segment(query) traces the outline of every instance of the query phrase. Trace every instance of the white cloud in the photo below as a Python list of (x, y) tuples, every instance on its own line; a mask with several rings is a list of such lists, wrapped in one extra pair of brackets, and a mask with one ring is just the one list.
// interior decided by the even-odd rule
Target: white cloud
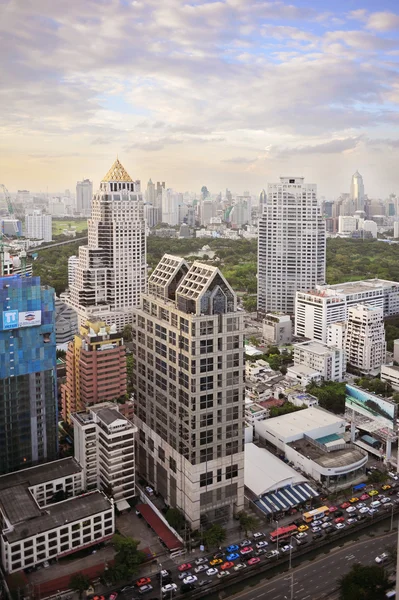
[(385, 11), (383, 12), (379, 12), (373, 13), (368, 17), (367, 22), (367, 27), (372, 30), (382, 32), (393, 31), (398, 30), (399, 26), (399, 15), (391, 12)]

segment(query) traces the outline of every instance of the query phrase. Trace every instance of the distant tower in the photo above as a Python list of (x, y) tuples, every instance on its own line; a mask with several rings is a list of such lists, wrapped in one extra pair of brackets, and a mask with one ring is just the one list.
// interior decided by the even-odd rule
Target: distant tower
[(83, 179), (85, 180), (77, 182), (76, 187), (76, 212), (82, 215), (86, 216), (90, 215), (91, 204), (93, 192), (93, 186), (92, 182), (88, 179)]
[(279, 183), (268, 185), (267, 202), (259, 222), (258, 255), (258, 310), (262, 313), (277, 311), (293, 315), (296, 291), (307, 291), (325, 282), (326, 240), (325, 224), (317, 200), (315, 184), (304, 184), (304, 177), (281, 177)]
[(151, 178), (148, 182), (147, 186), (146, 197), (146, 202), (155, 206), (156, 200), (156, 194), (155, 185), (152, 181)]
[(365, 200), (364, 187), (363, 178), (357, 170), (352, 177), (351, 183), (350, 196), (355, 208), (355, 211), (360, 210), (364, 210)]
[(267, 197), (266, 192), (263, 188), (262, 190), (259, 197), (259, 211), (260, 215), (262, 214), (267, 201)]

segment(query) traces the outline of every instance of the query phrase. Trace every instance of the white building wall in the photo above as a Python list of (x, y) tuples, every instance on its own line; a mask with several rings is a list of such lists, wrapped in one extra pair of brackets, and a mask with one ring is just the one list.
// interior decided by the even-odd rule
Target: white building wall
[(381, 308), (360, 305), (349, 308), (349, 314), (345, 347), (348, 363), (362, 372), (367, 373), (378, 370), (385, 361), (386, 350), (385, 335), (383, 312)]
[(25, 233), (26, 237), (37, 239), (41, 239), (47, 242), (52, 241), (52, 216), (50, 215), (42, 214), (41, 211), (35, 211), (31, 214), (27, 214), (25, 217)]

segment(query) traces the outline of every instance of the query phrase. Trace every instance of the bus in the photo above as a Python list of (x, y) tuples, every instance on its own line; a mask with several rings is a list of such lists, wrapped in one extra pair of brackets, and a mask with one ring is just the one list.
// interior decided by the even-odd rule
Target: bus
[(329, 507), (325, 506), (322, 506), (303, 514), (303, 520), (307, 523), (309, 523), (313, 521), (323, 517), (329, 515)]
[(284, 540), (291, 537), (291, 536), (295, 534), (298, 528), (297, 525), (290, 525), (285, 527), (281, 527), (274, 531), (270, 533), (270, 542), (274, 542)]

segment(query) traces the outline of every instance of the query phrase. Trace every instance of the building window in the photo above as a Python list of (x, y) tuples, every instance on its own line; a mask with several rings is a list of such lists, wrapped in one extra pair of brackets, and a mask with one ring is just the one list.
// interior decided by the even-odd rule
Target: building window
[(200, 335), (209, 335), (213, 334), (213, 327), (214, 325), (213, 320), (208, 320), (206, 321), (201, 321), (200, 324)]
[(202, 410), (208, 408), (212, 408), (213, 406), (213, 394), (208, 394), (200, 397), (200, 409)]
[(226, 473), (225, 478), (228, 479), (234, 478), (238, 476), (238, 466), (236, 463), (235, 465), (227, 466), (226, 469)]
[(212, 485), (213, 481), (213, 472), (211, 471), (209, 472), (200, 474), (200, 487), (204, 487), (208, 485)]
[(177, 467), (176, 460), (174, 458), (170, 457), (169, 460), (169, 465), (171, 470), (175, 473), (177, 472)]
[(200, 463), (202, 463), (213, 460), (213, 448), (211, 447), (209, 448), (201, 449), (200, 452)]
[(204, 445), (209, 444), (213, 442), (213, 431), (211, 430), (207, 430), (209, 431), (201, 431), (200, 434), (200, 445)]
[(158, 456), (160, 460), (165, 461), (165, 452), (163, 448), (159, 447), (158, 448)]

